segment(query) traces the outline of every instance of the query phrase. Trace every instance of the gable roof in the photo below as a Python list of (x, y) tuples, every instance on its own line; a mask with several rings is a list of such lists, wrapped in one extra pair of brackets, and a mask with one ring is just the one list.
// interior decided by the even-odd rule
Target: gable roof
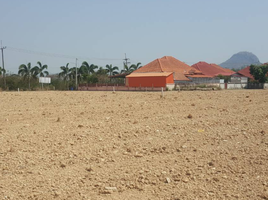
[(223, 68), (215, 64), (209, 64), (205, 62), (199, 62), (191, 66), (194, 68), (200, 71), (204, 74), (210, 76), (216, 76), (221, 74), (222, 75), (229, 76), (235, 73), (231, 70)]
[(249, 78), (254, 80), (254, 78), (250, 73), (250, 66), (249, 66), (245, 68), (237, 72), (237, 73)]
[(195, 69), (190, 66), (171, 56), (165, 56), (159, 59), (156, 59), (153, 61), (134, 71), (133, 73), (137, 73), (156, 72), (174, 72), (174, 80), (180, 80), (191, 81), (184, 75), (191, 74), (202, 74), (199, 70)]

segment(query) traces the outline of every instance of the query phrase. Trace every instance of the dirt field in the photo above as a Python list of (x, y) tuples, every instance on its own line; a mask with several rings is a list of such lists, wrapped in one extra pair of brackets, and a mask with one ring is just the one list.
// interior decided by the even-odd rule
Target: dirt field
[(233, 90), (229, 91), (187, 92), (165, 92), (165, 98), (160, 98), (160, 92), (115, 92), (52, 92), (0, 92), (0, 199), (83, 199), (87, 200), (112, 199), (116, 200), (125, 199), (164, 199), (168, 200), (197, 199), (268, 199), (268, 90)]

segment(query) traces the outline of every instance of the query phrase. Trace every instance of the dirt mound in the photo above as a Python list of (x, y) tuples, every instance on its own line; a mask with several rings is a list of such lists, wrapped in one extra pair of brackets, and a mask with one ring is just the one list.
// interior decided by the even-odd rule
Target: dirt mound
[(0, 93), (0, 125), (0, 198), (7, 199), (161, 199), (268, 199), (268, 90), (241, 90), (240, 91), (178, 92), (165, 92), (165, 98), (160, 98), (159, 93), (133, 92), (43, 92)]

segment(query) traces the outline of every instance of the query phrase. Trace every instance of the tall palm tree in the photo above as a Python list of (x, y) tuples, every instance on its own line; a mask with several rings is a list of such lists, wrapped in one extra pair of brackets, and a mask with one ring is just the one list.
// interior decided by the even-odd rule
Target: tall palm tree
[(124, 63), (124, 67), (122, 71), (121, 69), (121, 73), (124, 73), (129, 74), (133, 72), (133, 70), (132, 66), (128, 67), (128, 65)]
[(59, 78), (62, 78), (67, 89), (69, 85), (68, 81), (70, 80), (71, 76), (71, 68), (69, 68), (69, 64), (68, 62), (65, 66), (61, 66), (60, 69), (63, 71), (59, 73)]
[(62, 77), (65, 82), (69, 80), (70, 72), (71, 71), (69, 67), (69, 63), (67, 63), (66, 66), (62, 66), (59, 68), (63, 71), (59, 73), (59, 76), (61, 79)]
[(106, 68), (107, 72), (109, 75), (110, 76), (118, 74), (118, 71), (115, 70), (119, 70), (120, 69), (116, 66), (113, 67), (112, 64), (108, 65), (107, 63)]
[(32, 78), (36, 78), (37, 73), (38, 73), (35, 68), (32, 68), (31, 65), (30, 61), (27, 65), (23, 64), (20, 65), (19, 68), (18, 74), (22, 76), (23, 76), (24, 79), (28, 79), (29, 89), (29, 90), (31, 89), (30, 84)]
[(142, 67), (140, 62), (136, 64), (133, 64), (129, 67), (134, 71)]
[[(71, 80), (75, 80), (76, 74), (76, 67), (73, 67), (69, 69), (69, 79)], [(78, 80), (80, 76), (79, 72), (79, 68), (77, 68), (77, 74)]]
[(98, 66), (93, 64), (89, 65), (88, 62), (84, 61), (81, 66), (83, 73), (84, 74), (90, 74), (95, 73), (95, 69), (98, 69)]
[(34, 68), (38, 74), (40, 78), (41, 77), (44, 77), (50, 74), (49, 73), (48, 71), (43, 71), (49, 67), (46, 65), (42, 65), (40, 61), (38, 61), (37, 64), (38, 65), (34, 67)]
[(87, 75), (84, 70), (85, 70), (82, 66), (78, 68), (77, 67), (77, 72), (78, 82), (84, 81), (83, 80), (86, 75)]

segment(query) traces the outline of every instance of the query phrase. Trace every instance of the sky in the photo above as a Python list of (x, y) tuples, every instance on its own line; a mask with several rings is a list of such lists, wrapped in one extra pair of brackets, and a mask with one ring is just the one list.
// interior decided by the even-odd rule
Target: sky
[(268, 16), (268, 0), (262, 0), (139, 0), (22, 0), (0, 0), (0, 39), (3, 45), (7, 47), (4, 51), (5, 69), (11, 73), (17, 73), (19, 65), (31, 62), (32, 66), (36, 65), (37, 61), (48, 65), (48, 70), (51, 74), (60, 72), (60, 67), (70, 62), (70, 66), (75, 66), (75, 58), (78, 58), (78, 67), (83, 61), (105, 67), (109, 63), (122, 69), (125, 52), (132, 65), (140, 62), (144, 65), (158, 58), (165, 56), (172, 56), (190, 65), (200, 61), (219, 64), (229, 59), (232, 55), (241, 51), (248, 51), (253, 53), (263, 62), (268, 62), (268, 28), (267, 24)]

